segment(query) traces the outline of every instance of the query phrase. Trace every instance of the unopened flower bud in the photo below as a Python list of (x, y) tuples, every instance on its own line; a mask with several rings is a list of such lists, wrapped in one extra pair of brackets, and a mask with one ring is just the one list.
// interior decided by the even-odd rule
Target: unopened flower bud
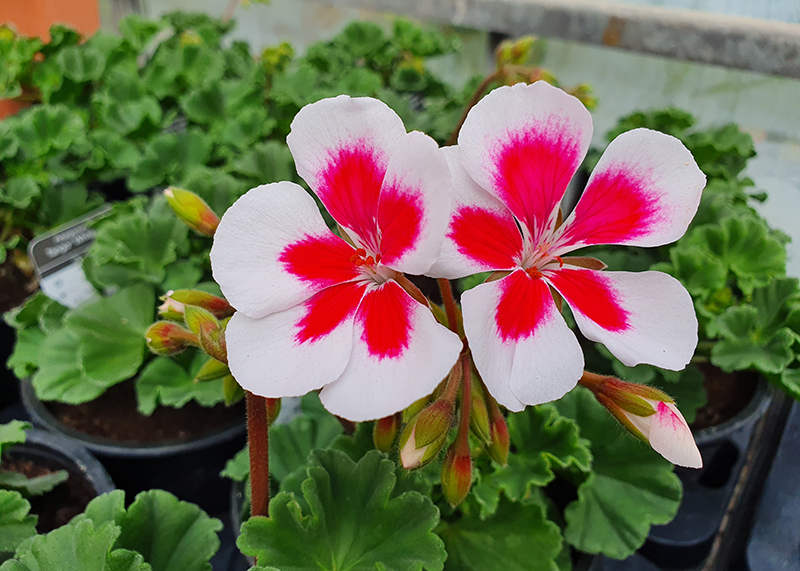
[(536, 36), (526, 36), (501, 42), (496, 51), (496, 60), (499, 68), (505, 65), (524, 65), (528, 63), (533, 55), (537, 40)]
[(176, 323), (168, 321), (158, 321), (150, 326), (145, 333), (146, 342), (149, 349), (153, 352), (159, 355), (169, 356), (177, 354), (183, 351), (189, 345), (199, 346), (199, 339), (195, 334)]
[(240, 401), (244, 396), (244, 391), (232, 375), (229, 374), (222, 377), (222, 388), (225, 405), (230, 406)]
[(265, 398), (265, 403), (267, 418), (268, 425), (272, 425), (277, 418), (280, 413), (281, 407), (281, 398)]
[(622, 381), (618, 379), (585, 373), (581, 383), (592, 391), (599, 402), (604, 405), (611, 414), (615, 416), (626, 429), (638, 438), (649, 443), (655, 451), (674, 464), (694, 468), (701, 468), (703, 462), (690, 428), (671, 397), (662, 391), (653, 387)]
[(227, 364), (221, 362), (210, 357), (200, 368), (194, 378), (194, 382), (201, 382), (215, 380), (230, 375), (230, 371)]
[(507, 465), (510, 443), (510, 437), (508, 427), (505, 419), (497, 407), (490, 422), (490, 437), (489, 444), (486, 449), (490, 457), (496, 462), (502, 465)]
[(402, 417), (403, 422), (408, 423), (413, 418), (422, 410), (428, 405), (429, 399), (428, 395), (416, 401), (402, 412), (403, 419)]
[(404, 467), (408, 469), (416, 468), (425, 465), (436, 457), (446, 442), (448, 433), (453, 419), (454, 403), (439, 399), (421, 411), (407, 423), (401, 435), (399, 444), (401, 461)]
[(472, 462), (468, 447), (463, 452), (459, 450), (460, 446), (456, 442), (448, 449), (443, 462), (441, 475), (442, 489), (445, 499), (454, 507), (460, 504), (466, 497), (470, 490), (472, 481)]
[(489, 417), (489, 412), (480, 382), (473, 377), (471, 396), (470, 419), (470, 427), (473, 433), (484, 442), (489, 443), (491, 439)]
[(219, 223), (220, 219), (217, 215), (208, 205), (205, 201), (193, 192), (175, 187), (169, 187), (163, 192), (170, 206), (177, 216), (191, 228), (196, 231), (207, 236), (213, 236)]
[[(171, 290), (163, 297), (164, 303), (159, 307), (159, 311), (171, 312), (174, 314), (181, 314), (178, 319), (182, 319), (185, 312), (185, 306), (189, 305), (203, 308), (213, 314), (216, 318), (221, 319), (231, 316), (235, 311), (233, 307), (224, 299), (209, 293), (197, 290), (185, 289), (179, 290)], [(171, 318), (168, 315), (162, 314), (164, 317)]]
[(400, 413), (376, 420), (373, 427), (373, 441), (376, 449), (388, 453), (392, 448), (398, 434), (401, 421)]
[(217, 360), (227, 364), (227, 349), (225, 341), (224, 330), (219, 320), (208, 311), (200, 307), (190, 305), (186, 305), (184, 317), (186, 324), (192, 332), (196, 334), (199, 339), (199, 345), (207, 354)]

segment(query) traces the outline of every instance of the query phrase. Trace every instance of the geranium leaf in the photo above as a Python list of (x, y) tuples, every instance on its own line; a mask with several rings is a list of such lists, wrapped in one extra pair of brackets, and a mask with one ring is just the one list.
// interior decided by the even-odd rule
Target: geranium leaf
[(91, 500), (85, 509), (83, 516), (89, 519), (94, 523), (95, 527), (99, 527), (110, 522), (117, 523), (125, 512), (124, 499), (125, 501), (125, 492), (122, 490), (113, 490), (113, 491), (103, 494)]
[(72, 404), (77, 404), (92, 400), (107, 390), (109, 385), (92, 379), (85, 374), (80, 366), (79, 351), (80, 342), (78, 337), (65, 328), (47, 335), (40, 349), (40, 369), (32, 376), (32, 383), (38, 398), (42, 400), (56, 400)]
[(682, 495), (681, 482), (674, 473), (672, 465), (633, 437), (622, 432), (614, 419), (594, 398), (588, 390), (578, 387), (555, 404), (559, 411), (577, 422), (583, 436), (591, 437), (591, 450), (593, 457), (592, 471), (587, 479), (578, 489), (578, 499), (567, 506), (564, 514), (567, 525), (564, 531), (566, 540), (578, 549), (588, 553), (602, 553), (613, 558), (622, 559), (630, 555), (643, 544), (652, 525), (669, 523), (677, 511)]
[(40, 157), (52, 150), (64, 150), (72, 146), (85, 142), (86, 126), (81, 116), (64, 105), (59, 104), (36, 106), (22, 116), (16, 126), (15, 133), (19, 140), (20, 148), (33, 157)]
[(496, 512), (487, 520), (465, 516), (453, 523), (445, 526), (439, 533), (445, 543), (448, 556), (445, 566), (445, 571), (484, 571), (492, 569), (507, 571), (552, 571), (562, 547), (562, 539), (559, 527), (546, 517), (545, 508), (540, 502), (513, 503), (502, 499)]
[(50, 491), (58, 485), (65, 481), (70, 477), (66, 470), (62, 470), (36, 477), (29, 478), (22, 474), (14, 472), (0, 470), (0, 489), (16, 490), (26, 497), (34, 496), (38, 496)]
[(5, 187), (0, 189), (0, 202), (8, 204), (15, 208), (23, 209), (28, 207), (34, 199), (40, 195), (41, 190), (35, 179), (29, 175), (9, 178), (5, 183)]
[(502, 492), (510, 500), (516, 502), (529, 494), (532, 488), (544, 486), (555, 478), (554, 469), (566, 469), (571, 466), (586, 473), (590, 468), (592, 459), (588, 441), (580, 437), (578, 427), (574, 421), (561, 415), (553, 405), (541, 405), (534, 407), (528, 407), (524, 412), (510, 414), (507, 420), (512, 444), (516, 452), (510, 455), (506, 466), (496, 466), (492, 473), (482, 473), (480, 482), (474, 486), (473, 493), (480, 506), (480, 517), (484, 519), (496, 511)]
[(0, 554), (14, 552), (17, 547), (23, 540), (36, 535), (36, 516), (29, 515), (30, 505), (17, 491), (0, 490)]
[(18, 444), (25, 442), (26, 436), (25, 431), (33, 426), (28, 422), (13, 420), (8, 423), (0, 425), (0, 455), (6, 452), (9, 447)]
[(159, 404), (172, 407), (179, 408), (188, 402), (194, 400), (203, 406), (210, 407), (223, 401), (222, 379), (218, 379), (200, 382), (194, 382), (194, 375), (187, 371), (172, 359), (165, 357), (158, 357), (146, 366), (137, 378), (135, 385), (139, 412), (145, 415), (151, 415)]
[(305, 513), (292, 492), (281, 492), (270, 502), (270, 518), (252, 518), (243, 525), (238, 545), (245, 554), (256, 556), (262, 565), (273, 566), (285, 571), (376, 571), (401, 571), (442, 570), (446, 554), (442, 541), (432, 532), (439, 520), (438, 510), (428, 498), (414, 491), (391, 497), (395, 484), (395, 464), (377, 451), (368, 452), (357, 464), (340, 450), (314, 451), (302, 487), (305, 503), (310, 507)]
[(129, 550), (141, 554), (154, 571), (211, 571), (212, 567), (209, 561), (218, 549), (220, 543), (216, 533), (222, 529), (222, 523), (218, 520), (210, 517), (196, 505), (181, 501), (174, 496), (162, 490), (150, 490), (137, 495), (136, 500), (117, 521), (121, 529), (121, 533), (116, 543), (116, 547)]
[(144, 332), (154, 319), (155, 296), (151, 288), (142, 283), (119, 291), (113, 295), (82, 306), (72, 311), (66, 318), (66, 328), (79, 339), (79, 361), (83, 372), (90, 378), (97, 382), (102, 383), (107, 387), (131, 377), (137, 372), (143, 361), (145, 350)]

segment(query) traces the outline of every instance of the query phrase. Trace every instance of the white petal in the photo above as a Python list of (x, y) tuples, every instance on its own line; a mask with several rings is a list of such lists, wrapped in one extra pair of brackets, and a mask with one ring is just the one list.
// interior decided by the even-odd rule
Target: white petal
[[(235, 202), (223, 216), (215, 234), (210, 256), (214, 278), (233, 307), (252, 318), (258, 318), (293, 307), (326, 287), (357, 275), (356, 267), (347, 259), (352, 248), (328, 230), (312, 197), (298, 185), (287, 181), (260, 186), (249, 191)], [(294, 274), (287, 270), (287, 264), (282, 259), (289, 247), (305, 241), (318, 242), (326, 247), (310, 248), (319, 263), (314, 265), (325, 272), (315, 271), (313, 275)]]
[(435, 141), (426, 135), (415, 131), (405, 135), (392, 152), (382, 187), (378, 208), (378, 227), (381, 235), (380, 250), (383, 264), (400, 272), (419, 275), (427, 271), (437, 258), (449, 219), (452, 196), (450, 172), (445, 158)]
[(562, 228), (563, 236), (559, 242), (573, 249), (587, 245), (604, 244), (617, 244), (643, 246), (657, 246), (673, 242), (683, 236), (697, 210), (706, 179), (688, 149), (677, 139), (666, 134), (646, 129), (634, 129), (618, 136), (608, 147), (598, 162), (578, 203)]
[(454, 279), (480, 272), (508, 269), (515, 267), (515, 256), (519, 256), (522, 248), (522, 238), (512, 214), (504, 205), (476, 183), (467, 173), (460, 162), (458, 146), (442, 148), (451, 171), (454, 197), (452, 204), (448, 229), (437, 261), (426, 274), (432, 277)]
[(653, 403), (657, 408), (657, 412), (654, 416), (650, 429), (649, 440), (652, 448), (666, 459), (674, 464), (692, 468), (701, 468), (703, 464), (702, 458), (691, 431), (682, 415), (674, 403)]
[[(386, 417), (407, 407), (417, 400), (431, 393), (447, 375), (458, 358), (462, 345), (459, 337), (437, 322), (428, 308), (415, 301), (394, 282), (390, 281), (365, 296), (356, 321), (352, 354), (346, 369), (336, 381), (325, 386), (320, 395), (323, 405), (334, 414), (353, 421), (363, 421)], [(393, 339), (404, 331), (408, 333), (405, 343), (395, 343)], [(401, 326), (397, 324), (398, 312), (403, 314)], [(386, 350), (380, 355), (381, 343)]]
[(462, 294), (462, 302), (465, 331), (476, 366), (492, 396), (509, 410), (518, 411), (529, 405), (539, 404), (560, 398), (575, 386), (582, 375), (584, 362), (582, 351), (575, 336), (569, 329), (557, 309), (547, 286), (542, 280), (530, 278), (524, 271), (517, 271), (501, 280), (482, 284)]
[(639, 273), (598, 271), (566, 266), (562, 270), (545, 271), (545, 276), (571, 306), (577, 325), (587, 338), (603, 343), (624, 365), (629, 366), (645, 363), (672, 370), (681, 370), (689, 363), (697, 344), (697, 321), (692, 300), (685, 288), (674, 278), (661, 272), (649, 271)]
[(291, 125), (291, 131), (286, 140), (294, 158), (298, 174), (306, 181), (338, 223), (351, 232), (351, 236), (360, 238), (361, 244), (375, 251), (377, 208), (381, 185), (392, 153), (406, 133), (405, 127), (397, 114), (381, 101), (371, 98), (351, 98), (345, 94), (305, 106), (298, 112)]
[(252, 319), (239, 312), (234, 314), (227, 326), (226, 337), (229, 366), (232, 374), (243, 388), (255, 394), (270, 398), (300, 396), (319, 388), (339, 377), (346, 367), (350, 356), (353, 340), (353, 323), (355, 312), (334, 324), (328, 323), (327, 334), (310, 337), (301, 334), (303, 321), (309, 312), (309, 303), (258, 319)]

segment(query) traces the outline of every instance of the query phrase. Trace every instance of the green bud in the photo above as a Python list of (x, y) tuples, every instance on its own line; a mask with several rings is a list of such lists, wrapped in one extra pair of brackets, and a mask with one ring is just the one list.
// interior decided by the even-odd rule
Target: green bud
[(209, 236), (213, 236), (219, 223), (220, 219), (211, 209), (205, 201), (193, 192), (175, 187), (170, 187), (163, 191), (168, 203), (178, 217), (190, 227), (197, 232)]

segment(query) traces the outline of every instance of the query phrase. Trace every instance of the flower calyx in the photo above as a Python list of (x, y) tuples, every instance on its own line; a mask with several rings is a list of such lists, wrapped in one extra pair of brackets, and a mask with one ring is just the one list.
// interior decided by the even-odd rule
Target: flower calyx
[(158, 309), (159, 315), (164, 318), (180, 321), (184, 320), (185, 311), (187, 305), (200, 307), (212, 313), (216, 318), (221, 319), (232, 316), (235, 310), (225, 299), (203, 291), (187, 289), (170, 290), (161, 298), (163, 302)]
[(199, 346), (200, 342), (198, 336), (191, 331), (172, 321), (159, 321), (149, 326), (145, 333), (145, 337), (148, 348), (157, 355), (168, 356), (176, 355), (184, 350), (189, 346)]
[(208, 355), (221, 362), (227, 364), (227, 348), (225, 340), (223, 321), (222, 323), (209, 311), (197, 306), (186, 305), (184, 317), (186, 324), (193, 333), (199, 338), (200, 346)]
[(401, 435), (399, 444), (401, 461), (405, 468), (410, 469), (421, 467), (435, 458), (441, 450), (446, 442), (448, 433), (453, 421), (455, 409), (453, 401), (439, 399), (421, 411), (407, 423)]
[(170, 187), (163, 191), (168, 203), (177, 216), (193, 230), (199, 233), (210, 237), (213, 236), (219, 224), (220, 220), (219, 216), (211, 209), (205, 201), (193, 192), (183, 189), (175, 187)]
[(469, 448), (461, 446), (459, 442), (455, 442), (448, 450), (442, 465), (441, 479), (443, 495), (448, 502), (454, 507), (460, 504), (466, 497), (470, 490), (472, 482), (472, 462)]
[(402, 413), (398, 413), (379, 419), (374, 423), (373, 430), (373, 442), (377, 450), (387, 453), (390, 452), (398, 435), (402, 419)]

